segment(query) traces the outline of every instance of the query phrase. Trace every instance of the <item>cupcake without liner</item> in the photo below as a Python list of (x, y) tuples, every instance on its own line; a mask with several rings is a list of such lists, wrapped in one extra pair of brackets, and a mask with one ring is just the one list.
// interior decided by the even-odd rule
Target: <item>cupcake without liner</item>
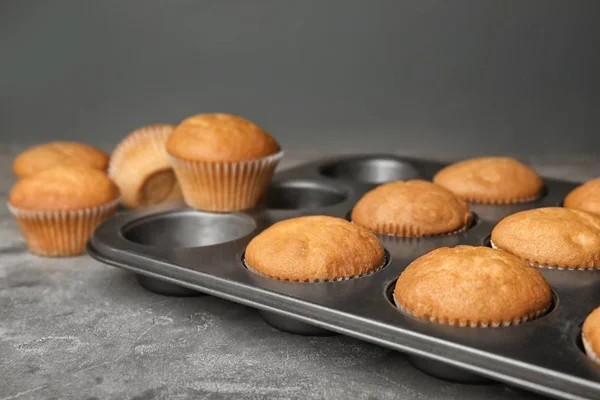
[(600, 354), (600, 307), (597, 307), (587, 316), (582, 327), (582, 331), (581, 336), (583, 345), (587, 356), (593, 361), (600, 364), (600, 357), (597, 355)]
[(468, 205), (451, 192), (435, 184), (423, 180), (394, 181), (381, 185), (366, 193), (353, 208), (351, 216), (353, 222), (366, 228), (377, 234), (405, 237), (420, 237), (444, 235), (458, 233), (465, 230), (471, 221), (472, 215)]
[(433, 178), (433, 182), (448, 189), (467, 202), (495, 205), (523, 203), (535, 200), (541, 196), (543, 189), (543, 180), (535, 171), (526, 165), (514, 159), (507, 157), (480, 157), (466, 160), (452, 164), (438, 171)]
[(593, 213), (600, 216), (600, 178), (596, 178), (581, 185), (572, 190), (566, 197), (563, 204), (565, 208), (577, 209)]
[(154, 124), (137, 129), (128, 135), (114, 150), (111, 157), (108, 173), (120, 190), (122, 204), (129, 208), (135, 208), (159, 204), (182, 199), (181, 189), (171, 165), (166, 149), (166, 143), (175, 126), (166, 124)]
[(30, 251), (41, 256), (73, 256), (84, 252), (86, 243), (97, 226), (115, 214), (119, 201), (119, 190), (106, 174), (97, 169), (86, 167), (69, 167), (57, 166), (43, 171), (28, 178), (22, 179), (14, 185), (9, 195), (8, 207), (16, 221)]
[(344, 219), (326, 216), (306, 216), (281, 221), (266, 229), (250, 241), (246, 249), (244, 262), (249, 269), (261, 275), (274, 279), (301, 282), (335, 281), (361, 277), (375, 272), (383, 267), (385, 262), (385, 252), (375, 235), (363, 228)]
[(552, 295), (550, 287), (539, 271), (531, 267), (521, 259), (501, 251), (481, 246), (458, 246), (451, 248), (439, 248), (416, 259), (399, 276), (394, 291), (394, 301), (401, 311), (415, 317), (435, 323), (461, 327), (503, 327), (519, 324), (538, 317), (546, 313), (552, 305)]
[(102, 151), (91, 146), (76, 142), (56, 141), (32, 147), (17, 156), (13, 164), (13, 171), (16, 176), (20, 178), (26, 178), (44, 170), (57, 166), (85, 166), (95, 168), (105, 172), (109, 163), (109, 156)]
[(514, 255), (537, 267), (563, 269), (600, 269), (600, 216), (579, 210), (556, 207), (547, 207), (519, 212), (504, 218), (496, 225), (492, 231), (490, 240), (493, 247)]
[(255, 207), (265, 194), (275, 169), (283, 155), (279, 145), (267, 132), (249, 120), (229, 114), (199, 114), (186, 119), (176, 128), (167, 141), (166, 147), (171, 159), (171, 163), (179, 181), (185, 202), (193, 208), (205, 211), (222, 212), (239, 211)]

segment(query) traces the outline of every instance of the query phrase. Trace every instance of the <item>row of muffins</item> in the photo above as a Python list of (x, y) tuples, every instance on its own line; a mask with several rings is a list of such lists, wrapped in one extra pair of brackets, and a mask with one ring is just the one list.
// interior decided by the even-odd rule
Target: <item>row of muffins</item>
[(279, 145), (271, 135), (254, 123), (235, 115), (218, 113), (193, 115), (177, 125), (157, 124), (144, 127), (132, 132), (116, 147), (111, 156), (91, 146), (73, 142), (54, 142), (30, 148), (16, 158), (12, 169), (20, 180), (14, 185), (9, 195), (8, 207), (16, 220), (30, 250), (36, 254), (46, 256), (69, 256), (83, 253), (88, 239), (99, 224), (114, 215), (120, 203), (129, 208), (137, 208), (182, 199), (191, 207), (205, 211), (222, 212), (237, 211), (254, 207), (265, 192), (271, 177), (283, 154)]

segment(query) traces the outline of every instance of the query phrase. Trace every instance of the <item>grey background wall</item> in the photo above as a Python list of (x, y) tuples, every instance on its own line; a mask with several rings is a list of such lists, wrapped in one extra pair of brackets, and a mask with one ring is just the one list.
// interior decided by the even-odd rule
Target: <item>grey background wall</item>
[(251, 118), (272, 132), (286, 148), (310, 151), (388, 151), (435, 156), (461, 157), (476, 154), (597, 154), (600, 143), (600, 1), (443, 1), (323, 0), (104, 1), (41, 1), (3, 0), (0, 4), (0, 137), (2, 145), (16, 147), (53, 139), (83, 140), (109, 150), (130, 130), (144, 124), (161, 121), (176, 122), (195, 112), (229, 111)]

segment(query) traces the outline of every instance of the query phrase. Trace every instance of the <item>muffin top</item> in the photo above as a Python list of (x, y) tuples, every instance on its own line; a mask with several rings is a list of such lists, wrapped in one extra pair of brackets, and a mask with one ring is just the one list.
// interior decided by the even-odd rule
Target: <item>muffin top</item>
[(15, 160), (13, 166), (14, 173), (20, 178), (25, 178), (43, 170), (59, 165), (66, 166), (86, 166), (96, 168), (100, 170), (105, 171), (109, 163), (109, 156), (105, 153), (93, 147), (81, 143), (73, 142), (58, 141), (32, 147), (20, 154)]
[(262, 275), (278, 279), (294, 281), (313, 281), (355, 277), (378, 269), (384, 262), (384, 250), (376, 236), (365, 229), (340, 218), (325, 216), (306, 216), (281, 221), (268, 228), (254, 238), (246, 248), (245, 259), (247, 266)]
[(584, 345), (587, 351), (591, 350), (596, 356), (594, 361), (599, 362), (600, 352), (600, 307), (596, 307), (586, 318), (582, 327), (582, 334), (584, 341)]
[(403, 236), (421, 236), (441, 234), (456, 231), (466, 226), (471, 219), (471, 213), (467, 204), (445, 188), (423, 180), (409, 180), (392, 182), (381, 185), (366, 193), (355, 206), (352, 211), (352, 221), (376, 233)]
[(524, 318), (528, 318), (538, 315), (548, 309), (552, 301), (551, 289), (539, 271), (518, 258), (507, 253), (486, 247), (458, 246), (453, 248), (443, 247), (426, 254), (412, 262), (402, 273), (397, 281), (394, 292), (396, 303), (414, 316), (446, 324), (468, 326), (506, 325)]
[(568, 194), (564, 201), (564, 207), (578, 209), (594, 213), (600, 215), (600, 178), (596, 178), (576, 188)]
[(117, 187), (106, 174), (95, 168), (80, 166), (65, 167), (59, 166), (42, 171), (30, 177), (18, 181), (13, 187), (9, 195), (9, 205), (22, 210), (45, 211), (60, 211), (77, 210), (87, 208), (97, 207), (118, 199), (119, 193)]
[(279, 144), (264, 130), (252, 122), (241, 117), (229, 114), (218, 113), (214, 114), (200, 114), (188, 118), (179, 124), (167, 141), (167, 152), (175, 157), (190, 161), (217, 162), (234, 162), (258, 159), (278, 153), (280, 149)]
[(529, 262), (543, 266), (571, 268), (600, 268), (600, 217), (583, 211), (558, 207), (548, 207), (519, 212), (502, 219), (494, 228), (491, 235), (491, 239), (495, 247), (517, 256)]
[(506, 157), (483, 157), (462, 161), (448, 166), (437, 172), (433, 179), (434, 183), (442, 186), (451, 191), (461, 198), (469, 202), (493, 204), (505, 204), (522, 202), (531, 200), (540, 195), (543, 187), (543, 181), (534, 170), (514, 159)]

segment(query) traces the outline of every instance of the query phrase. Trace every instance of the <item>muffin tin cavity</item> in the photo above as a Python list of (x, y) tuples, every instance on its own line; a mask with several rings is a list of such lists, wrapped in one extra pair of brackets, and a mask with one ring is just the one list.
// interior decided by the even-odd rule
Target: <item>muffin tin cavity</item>
[(176, 212), (168, 212), (150, 216), (131, 222), (122, 229), (122, 236), (132, 242), (144, 245), (163, 248), (186, 248), (207, 246), (234, 241), (251, 233), (256, 227), (255, 220), (244, 214), (219, 214), (188, 210)]
[(421, 172), (417, 166), (409, 162), (389, 157), (365, 157), (363, 158), (356, 158), (333, 162), (321, 166), (319, 170), (322, 175), (327, 177), (354, 181), (371, 184), (379, 184), (391, 181), (415, 179), (422, 177)]
[(292, 180), (275, 183), (269, 188), (266, 199), (266, 206), (271, 209), (283, 210), (306, 209), (312, 209), (322, 207), (327, 207), (335, 205), (345, 201), (348, 197), (347, 193), (334, 187), (319, 182), (302, 180)]

